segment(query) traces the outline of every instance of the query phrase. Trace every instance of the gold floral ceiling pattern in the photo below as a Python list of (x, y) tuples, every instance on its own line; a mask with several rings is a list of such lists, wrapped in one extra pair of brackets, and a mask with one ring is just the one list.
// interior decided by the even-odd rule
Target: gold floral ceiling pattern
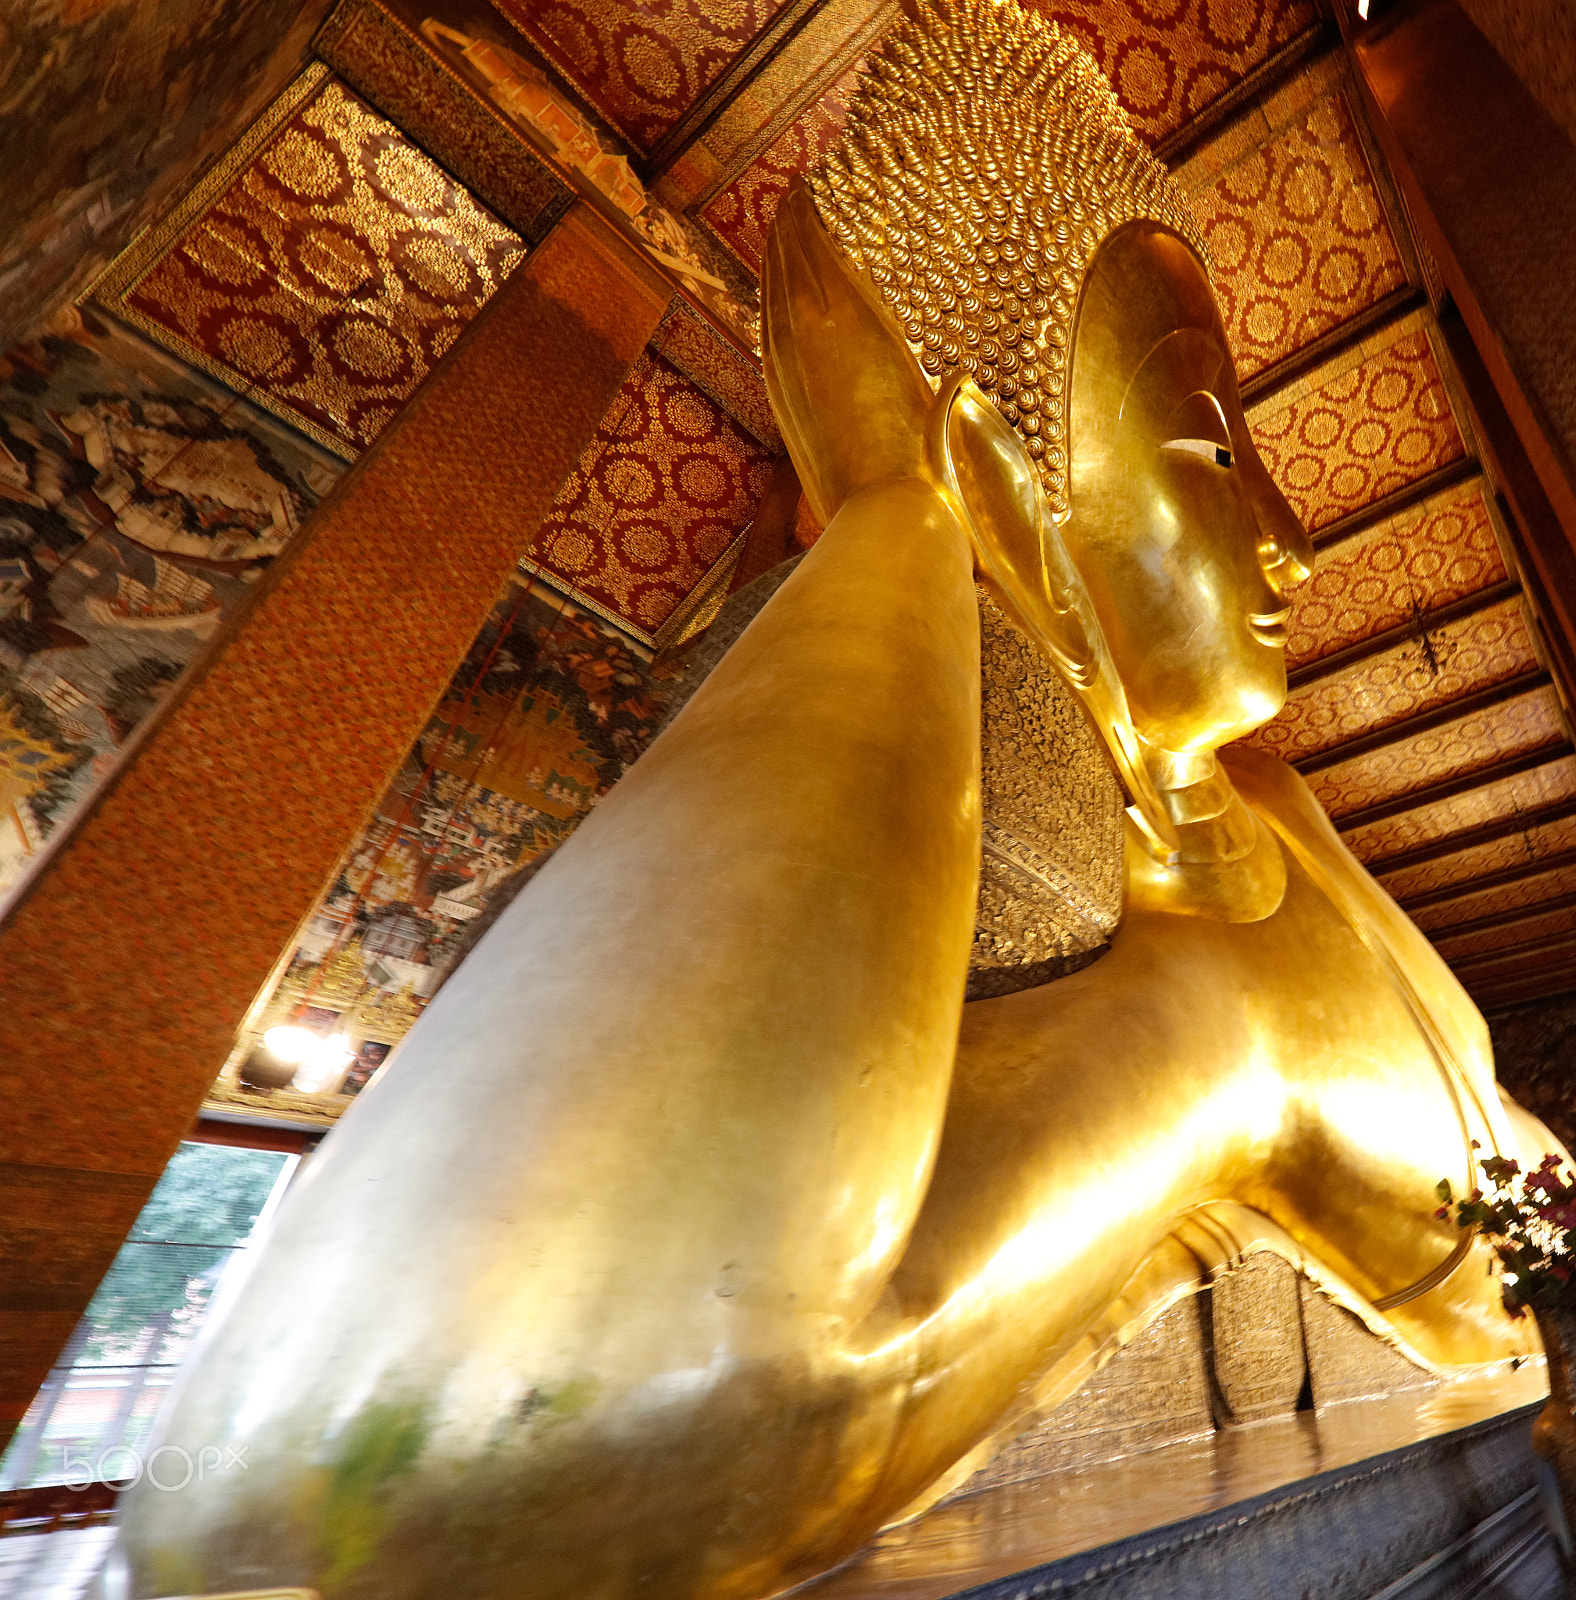
[(1498, 586), (1509, 577), (1480, 482), (1472, 482), (1449, 490), (1320, 551), (1313, 574), (1300, 591), (1289, 626), (1288, 665), (1294, 672), (1386, 631)]
[(782, 7), (783, 0), (734, 0), (726, 5), (697, 0), (551, 0), (495, 0), (498, 10), (545, 54), (611, 127), (642, 151), (650, 151)]
[(618, 620), (647, 645), (666, 641), (665, 627), (681, 616), (685, 601), (735, 548), (765, 488), (773, 460), (771, 452), (667, 360), (650, 353), (636, 365), (542, 527), (532, 551), (532, 560), (600, 613)]
[(1421, 329), (1393, 333), (1377, 349), (1352, 351), (1250, 409), (1249, 419), (1256, 444), (1273, 477), (1309, 530), (1315, 532), (1465, 455), (1465, 448), (1428, 335)]
[(1184, 173), (1184, 183), (1196, 181), (1223, 159), (1230, 163), (1189, 196), (1210, 252), (1212, 274), (1242, 380), (1286, 357), (1406, 283), (1405, 270), (1345, 96), (1338, 88), (1294, 109), (1288, 124), (1240, 152), (1235, 138), (1210, 148)]
[(103, 305), (343, 455), (352, 457), (371, 442), (526, 252), (524, 242), (381, 116), (320, 68), (310, 69), (166, 220), (124, 255), (94, 292)]

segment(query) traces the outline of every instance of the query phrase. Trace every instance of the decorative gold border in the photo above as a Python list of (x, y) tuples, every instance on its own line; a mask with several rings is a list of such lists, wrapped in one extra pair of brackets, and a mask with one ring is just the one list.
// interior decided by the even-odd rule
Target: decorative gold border
[(742, 554), (749, 531), (748, 524), (654, 633), (648, 632), (581, 591), (566, 579), (527, 556), (518, 557), (517, 569), (528, 578), (541, 581), (576, 605), (608, 622), (648, 652), (658, 651), (674, 643), (709, 600), (725, 598), (725, 586)]
[(727, 585), (742, 555), (753, 519), (730, 544), (690, 593), (656, 631), (653, 642), (659, 651), (677, 645), (710, 624), (727, 595)]
[(290, 117), (308, 103), (333, 76), (327, 64), (315, 60), (266, 108), (190, 190), (161, 219), (145, 228), (78, 298), (78, 305), (90, 303), (140, 332), (252, 404), (273, 413), (297, 431), (349, 463), (358, 460), (362, 450), (246, 380), (240, 372), (196, 348), (166, 327), (125, 302), (176, 244), (211, 209)]

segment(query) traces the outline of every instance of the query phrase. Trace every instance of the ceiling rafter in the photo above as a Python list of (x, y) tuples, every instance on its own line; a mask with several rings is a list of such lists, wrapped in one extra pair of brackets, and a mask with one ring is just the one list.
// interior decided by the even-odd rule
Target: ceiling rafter
[(1419, 638), (1431, 631), (1472, 618), (1521, 594), (1521, 585), (1514, 579), (1508, 579), (1416, 617), (1395, 627), (1367, 637), (1352, 645), (1311, 662), (1288, 673), (1288, 692), (1295, 693)]
[(1454, 855), (1522, 833), (1527, 833), (1576, 817), (1576, 797), (1533, 811), (1514, 811), (1474, 828), (1462, 831), (1405, 852), (1366, 863), (1367, 869), (1376, 876), (1386, 875), (1435, 863)]
[(1426, 930), (1428, 938), (1437, 943), (1500, 929), (1566, 910), (1576, 909), (1576, 892), (1568, 892), (1561, 895), (1488, 914), (1460, 923)]
[[(1522, 774), (1572, 754), (1572, 746), (1567, 739), (1469, 773), (1454, 777), (1332, 820), (1338, 831), (1347, 834), (1411, 811), (1460, 797), (1475, 790)], [(1396, 871), (1396, 860), (1370, 866), (1371, 871)]]
[(1239, 387), (1244, 407), (1255, 406), (1308, 375), (1312, 371), (1335, 360), (1361, 344), (1393, 328), (1429, 305), (1425, 292), (1407, 283), (1389, 292), (1367, 308), (1252, 376)]
[(1239, 117), (1254, 112), (1262, 100), (1322, 56), (1340, 49), (1339, 30), (1332, 18), (1325, 16), (1285, 45), (1231, 89), (1154, 146), (1154, 155), (1172, 169), (1185, 163), (1208, 140)]
[[(1495, 889), (1515, 886), (1552, 872), (1576, 866), (1576, 850), (1569, 850), (1545, 857), (1530, 857), (1524, 862), (1500, 872), (1465, 880), (1409, 897), (1400, 897), (1398, 903), (1410, 914)], [(1576, 802), (1570, 802), (1566, 814), (1576, 813)], [(1440, 934), (1440, 930), (1429, 930), (1431, 936)]]
[(1569, 946), (1576, 946), (1576, 926), (1568, 930), (1524, 943), (1462, 957), (1448, 964), (1457, 974), (1514, 960), (1520, 963), (1533, 957)]
[[(1391, 724), (1381, 729), (1290, 763), (1304, 776), (1329, 769), (1350, 760), (1406, 741), (1417, 736), (1546, 687), (1552, 682), (1548, 673), (1539, 668)], [(1344, 820), (1340, 823), (1343, 829), (1351, 824)]]
[(1465, 456), (1434, 469), (1414, 481), (1359, 508), (1313, 532), (1311, 536), (1316, 551), (1323, 553), (1466, 482), (1484, 478), (1482, 465), (1471, 456)]

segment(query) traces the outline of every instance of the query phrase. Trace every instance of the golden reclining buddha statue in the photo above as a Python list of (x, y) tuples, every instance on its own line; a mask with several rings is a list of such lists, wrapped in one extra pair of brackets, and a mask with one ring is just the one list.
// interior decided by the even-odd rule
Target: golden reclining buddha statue
[[(1437, 1179), (1471, 1187), (1473, 1152), (1552, 1148), (1542, 1128), (1498, 1096), (1484, 1022), (1430, 946), (1347, 852), (1299, 777), (1269, 757), (1220, 750), (1282, 706), (1288, 596), (1312, 563), (1308, 539), (1254, 452), (1197, 230), (1166, 173), (1138, 144), (1096, 68), (1065, 34), (1003, 0), (922, 0), (873, 59), (840, 145), (779, 210), (764, 275), (766, 372), (776, 414), (824, 534), (653, 746), (482, 940), (297, 1184), (242, 1291), (202, 1347), (162, 1425), (168, 1443), (244, 1449), (247, 1468), (128, 1497), (118, 1592), (142, 1597), (299, 1583), (333, 1600), (755, 1600), (831, 1566), (965, 1465), (1024, 1408), (1179, 1291), (1178, 1240), (1255, 1227), (1413, 1357), (1449, 1369), (1520, 1353), (1481, 1248), (1433, 1217)], [(1062, 683), (1108, 751), (1125, 905), (1107, 952), (1063, 977), (966, 1000), (982, 865), (980, 584), (987, 614)]]

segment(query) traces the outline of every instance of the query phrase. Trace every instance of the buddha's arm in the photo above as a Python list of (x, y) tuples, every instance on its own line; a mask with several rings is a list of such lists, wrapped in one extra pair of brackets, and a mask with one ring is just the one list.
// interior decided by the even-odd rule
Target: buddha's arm
[[(432, 1593), (470, 1557), (456, 1495), (490, 1505), (492, 1536), (513, 1538), (536, 1595), (581, 1594), (608, 1563), (755, 1559), (812, 1504), (839, 1491), (840, 1473), (816, 1451), (841, 1446), (850, 1415), (866, 1414), (877, 1459), (888, 1427), (881, 1384), (826, 1386), (827, 1354), (881, 1292), (927, 1186), (951, 1074), (972, 926), (979, 844), (977, 610), (966, 534), (933, 489), (915, 480), (866, 489), (847, 502), (815, 548), (677, 719), (472, 953), (332, 1137), (282, 1214), (245, 1293), (192, 1373), (167, 1435), (195, 1452), (223, 1440), (248, 1448), (250, 1469), (142, 1500), (127, 1535), (157, 1580), (139, 1595), (313, 1581), (348, 1559), (380, 1590)], [(342, 1456), (393, 1417), (432, 1445), (401, 1478), (400, 1549), (353, 1537), (363, 1511), (322, 1498)]]

